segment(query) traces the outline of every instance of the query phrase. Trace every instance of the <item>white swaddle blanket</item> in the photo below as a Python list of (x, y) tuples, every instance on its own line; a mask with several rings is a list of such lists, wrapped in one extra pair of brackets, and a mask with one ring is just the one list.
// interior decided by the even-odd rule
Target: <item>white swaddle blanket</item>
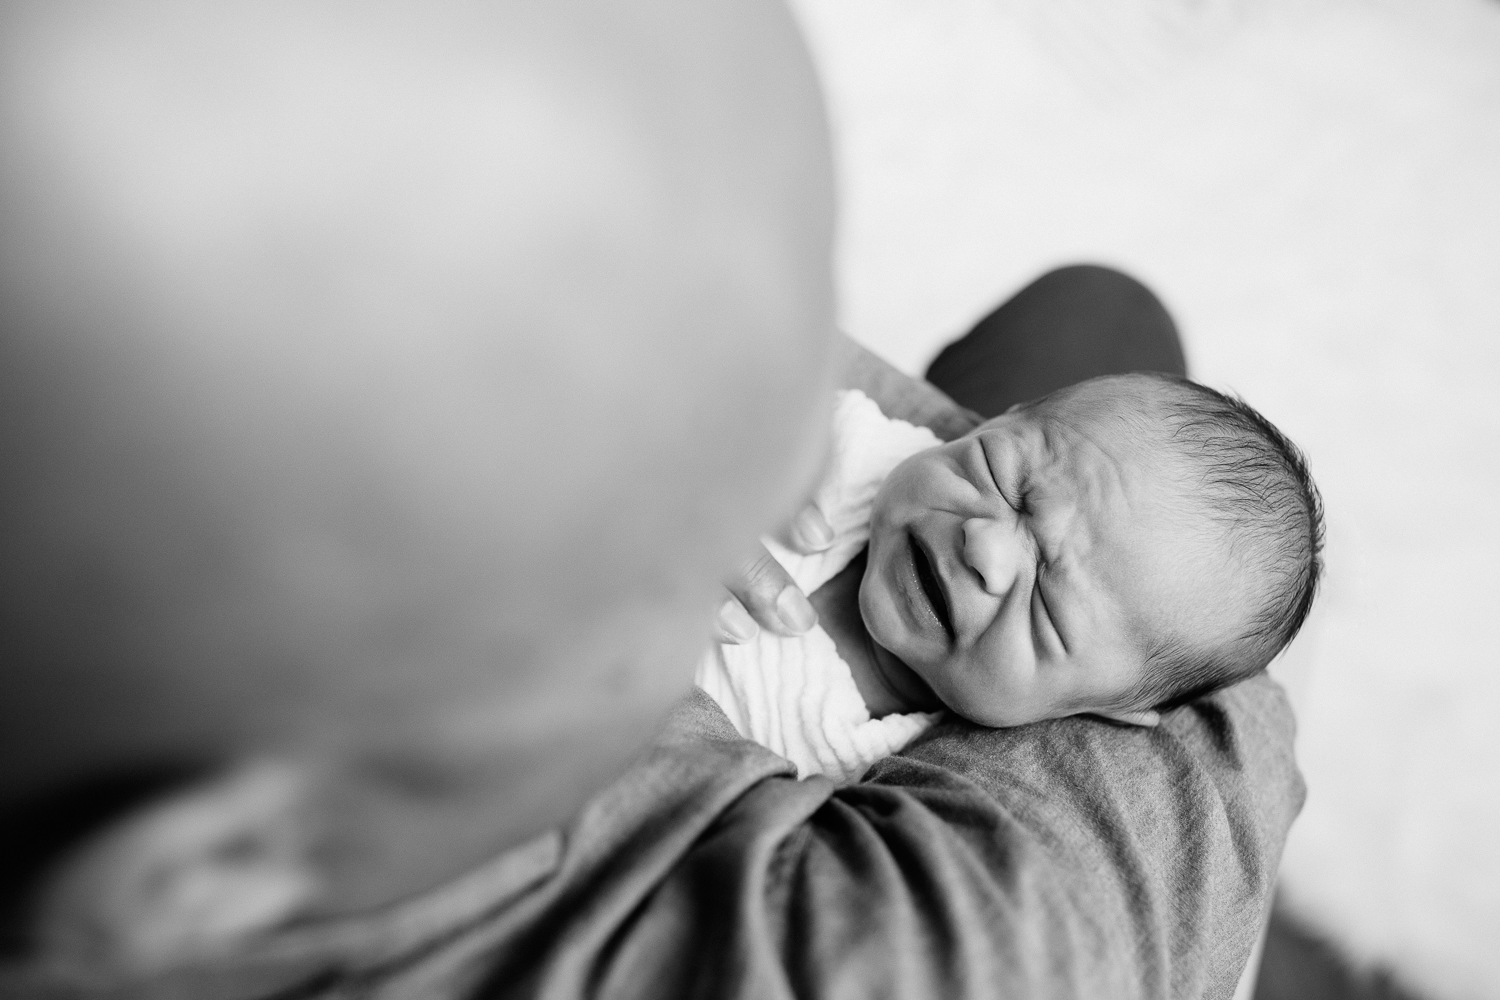
[[(720, 705), (740, 733), (794, 762), (800, 779), (819, 774), (843, 782), (856, 781), (875, 760), (896, 752), (933, 724), (940, 713), (893, 714), (873, 720), (845, 661), (839, 656), (831, 636), (819, 626), (803, 636), (787, 639), (764, 630), (744, 645), (714, 645), (700, 663), (695, 681)], [(941, 443), (930, 430), (886, 417), (874, 402), (856, 389), (840, 392), (834, 410), (830, 463), (814, 499), (834, 530), (834, 543), (825, 551), (810, 555), (797, 554), (769, 539), (765, 546), (808, 595), (843, 570), (867, 545), (872, 502), (879, 487), (896, 465), (911, 455)]]

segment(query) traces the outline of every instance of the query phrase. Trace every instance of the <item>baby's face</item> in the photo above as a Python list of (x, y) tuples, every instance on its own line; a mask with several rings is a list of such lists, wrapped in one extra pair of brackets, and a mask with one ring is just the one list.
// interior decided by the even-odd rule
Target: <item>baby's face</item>
[(1152, 407), (1137, 384), (1106, 378), (1081, 384), (1006, 413), (959, 440), (912, 457), (891, 473), (874, 502), (868, 563), (859, 594), (862, 619), (875, 641), (910, 667), (950, 709), (982, 725), (1007, 726), (1089, 712), (1146, 724), (1153, 720), (1148, 705), (1119, 705), (1142, 676), (1153, 644), (1169, 638), (1207, 645), (1228, 626), (1214, 609), (1234, 602), (1236, 587), (1223, 546), (1184, 500), (1180, 463), (1168, 457), (1152, 427)]

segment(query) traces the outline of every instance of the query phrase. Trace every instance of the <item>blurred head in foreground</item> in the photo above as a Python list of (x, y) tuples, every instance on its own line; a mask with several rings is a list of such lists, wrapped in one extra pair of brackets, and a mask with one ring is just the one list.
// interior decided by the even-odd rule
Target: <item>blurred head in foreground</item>
[[(287, 753), (336, 762), (390, 786), (506, 800), (471, 855), (555, 823), (620, 765), (688, 684), (721, 573), (815, 474), (832, 319), (830, 172), (823, 119), (806, 55), (778, 4), (613, 4), (596, 0), (502, 4), (30, 2), (0, 12), (0, 426), (0, 606), (7, 646), (0, 681), (0, 798), (11, 804), (109, 769)], [(471, 860), (460, 843), (434, 863), (454, 868)], [(372, 899), (438, 875), (406, 873)]]

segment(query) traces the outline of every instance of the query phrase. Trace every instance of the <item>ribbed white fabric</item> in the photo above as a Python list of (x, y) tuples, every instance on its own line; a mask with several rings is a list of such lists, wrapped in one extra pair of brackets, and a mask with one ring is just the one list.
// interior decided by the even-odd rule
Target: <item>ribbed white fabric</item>
[[(939, 713), (894, 714), (873, 720), (847, 667), (827, 632), (817, 626), (803, 637), (785, 638), (762, 630), (753, 641), (740, 645), (714, 645), (699, 664), (696, 682), (719, 703), (740, 733), (794, 762), (802, 779), (817, 774), (843, 782), (855, 782), (876, 759), (895, 753), (935, 722)], [(797, 554), (769, 539), (765, 546), (809, 595), (848, 565), (868, 544), (871, 505), (881, 483), (904, 458), (941, 443), (929, 430), (886, 417), (869, 397), (856, 390), (840, 392), (834, 411), (830, 464), (814, 499), (834, 530), (835, 543), (824, 552), (810, 555)]]

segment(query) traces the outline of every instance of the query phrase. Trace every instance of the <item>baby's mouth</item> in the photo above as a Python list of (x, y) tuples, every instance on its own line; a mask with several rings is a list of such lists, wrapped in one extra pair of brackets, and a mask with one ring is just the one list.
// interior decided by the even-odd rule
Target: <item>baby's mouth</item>
[(948, 605), (940, 581), (926, 548), (915, 535), (910, 535), (909, 542), (917, 578), (924, 594), (934, 610), (937, 619), (951, 642), (954, 636)]

